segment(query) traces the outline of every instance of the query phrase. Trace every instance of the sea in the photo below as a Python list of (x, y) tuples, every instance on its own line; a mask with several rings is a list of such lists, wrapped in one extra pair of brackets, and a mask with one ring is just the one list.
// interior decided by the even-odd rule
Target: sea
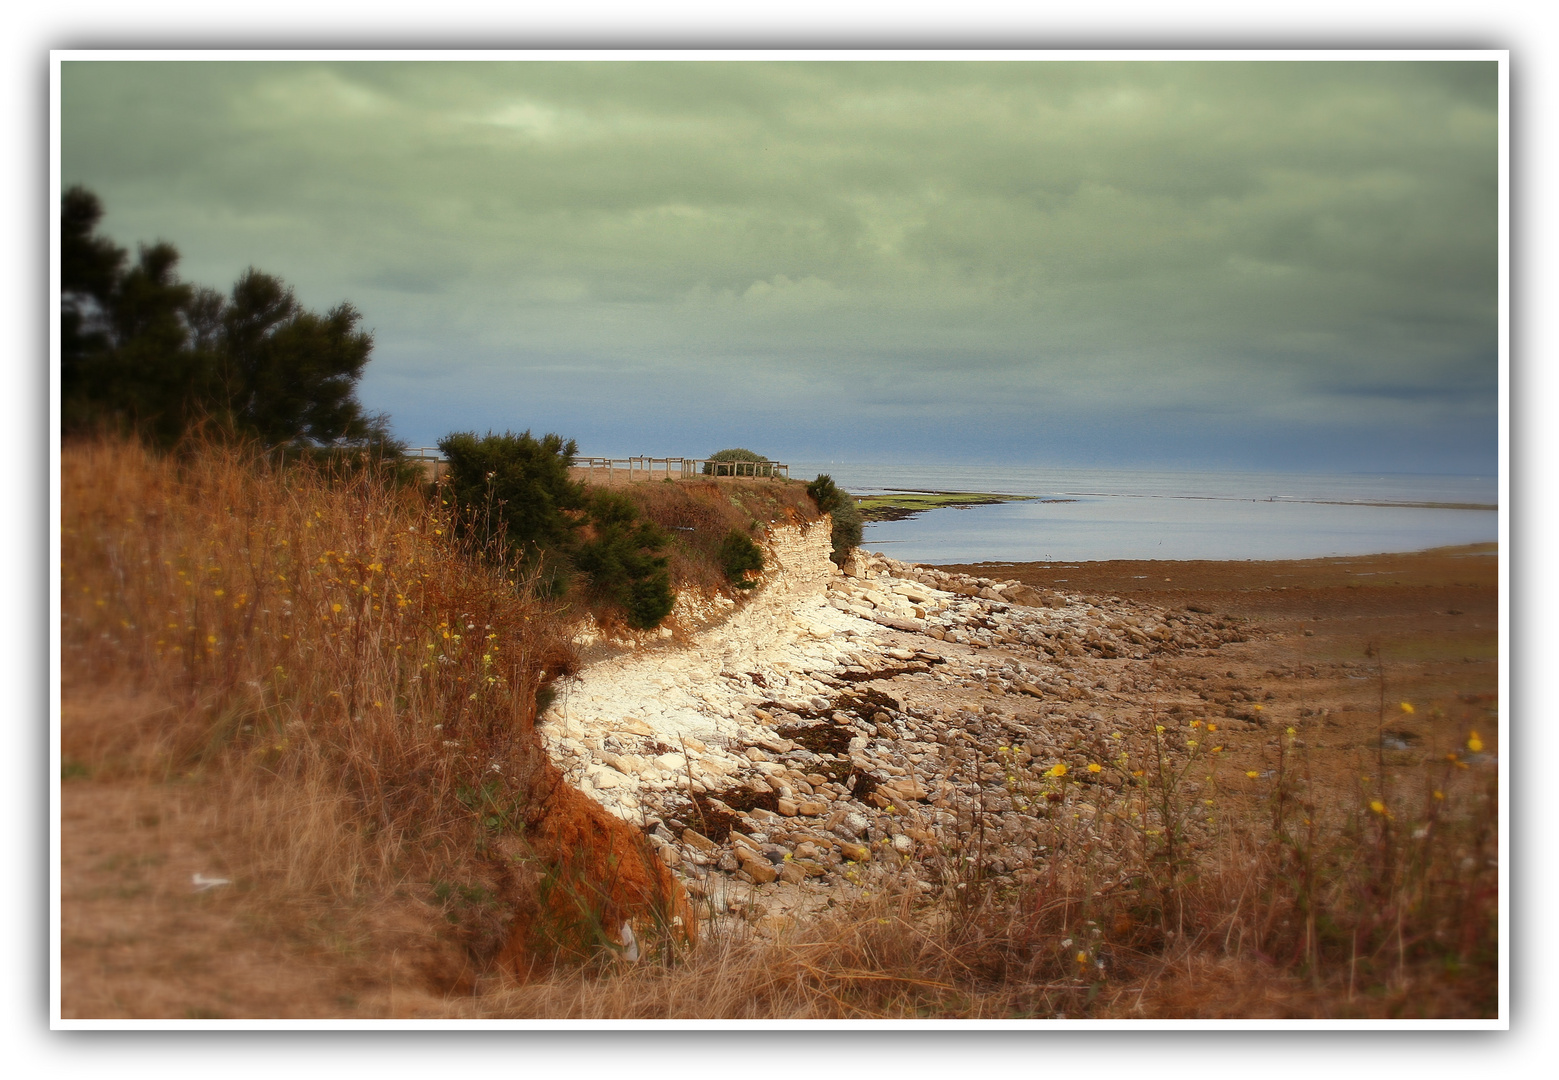
[[(1036, 496), (1031, 500), (965, 508), (938, 508), (904, 520), (866, 524), (862, 547), (906, 561), (934, 564), (998, 561), (1173, 560), (1272, 560), (1364, 555), (1495, 541), (1499, 538), (1498, 477), (1406, 474), (1309, 474), (1023, 466), (867, 464), (791, 462), (790, 476), (807, 480), (823, 472), (857, 496), (909, 490), (979, 492)], [(1484, 509), (1453, 509), (1422, 504), (1470, 504)]]

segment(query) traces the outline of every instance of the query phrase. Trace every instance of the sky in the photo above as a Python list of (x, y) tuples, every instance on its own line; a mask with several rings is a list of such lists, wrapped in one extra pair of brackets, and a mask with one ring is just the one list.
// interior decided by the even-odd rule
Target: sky
[(1499, 447), (1499, 113), (1497, 64), (1486, 61), (770, 62), (62, 62), (59, 175), (103, 198), (105, 232), (123, 246), (166, 239), (180, 248), (185, 279), (226, 289), (248, 265), (282, 276), (312, 309), (352, 301), (376, 339), (359, 397), (414, 446), (456, 430), (560, 432), (591, 454), (703, 455), (735, 445), (789, 461), (916, 462), (1493, 475)]

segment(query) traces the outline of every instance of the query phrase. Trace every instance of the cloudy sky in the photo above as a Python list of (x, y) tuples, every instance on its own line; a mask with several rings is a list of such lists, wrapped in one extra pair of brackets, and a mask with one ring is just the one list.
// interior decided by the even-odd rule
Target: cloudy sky
[(225, 288), (250, 264), (285, 278), (311, 308), (353, 301), (377, 341), (359, 396), (415, 446), (457, 429), (560, 431), (594, 454), (700, 455), (738, 444), (787, 460), (968, 462), (1492, 474), (1498, 443), (1498, 94), (1494, 62), (1077, 62), (191, 63), (67, 61), (61, 65), (61, 180), (96, 190), (108, 208), (103, 229), (123, 246), (164, 238), (180, 247), (186, 279)]

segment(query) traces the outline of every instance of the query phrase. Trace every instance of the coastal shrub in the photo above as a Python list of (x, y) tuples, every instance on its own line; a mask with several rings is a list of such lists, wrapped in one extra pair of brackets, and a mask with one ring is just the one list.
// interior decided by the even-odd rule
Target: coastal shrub
[[(730, 448), (713, 453), (706, 459), (702, 470), (704, 475), (732, 475), (748, 477), (774, 477), (776, 473), (769, 459), (750, 450), (742, 448)], [(728, 462), (736, 464), (729, 468), (716, 468), (715, 462)]]
[(471, 433), (450, 434), (437, 444), (449, 463), (442, 493), (453, 509), (457, 529), (501, 561), (514, 560), (536, 572), (555, 594), (563, 592), (572, 571), (583, 575), (598, 599), (624, 608), (630, 625), (643, 629), (656, 625), (671, 609), (674, 599), (666, 559), (658, 554), (669, 538), (657, 525), (642, 519), (634, 502), (623, 494), (602, 490), (592, 492), (569, 475), (577, 443), (552, 433), (538, 439), (527, 432), (477, 437)]
[(860, 545), (862, 537), (862, 520), (860, 511), (853, 497), (836, 485), (829, 475), (821, 474), (807, 485), (807, 491), (816, 503), (820, 512), (832, 515), (832, 561), (842, 566), (850, 551)]
[(738, 529), (733, 528), (726, 535), (720, 546), (719, 555), (721, 563), (727, 577), (738, 589), (753, 589), (756, 583), (747, 579), (746, 575), (749, 571), (761, 573), (764, 568), (763, 553), (750, 536)]
[(607, 490), (594, 492), (588, 507), (592, 538), (580, 545), (574, 556), (574, 565), (587, 576), (593, 588), (623, 608), (630, 626), (645, 630), (658, 624), (671, 610), (675, 600), (665, 557), (659, 554), (669, 537), (653, 523), (641, 519), (634, 503), (624, 495)]
[(472, 432), (452, 433), (437, 442), (448, 465), (443, 492), (454, 508), (458, 528), (474, 537), (480, 545), (496, 544), (529, 566), (543, 562), (548, 555), (566, 560), (574, 546), (585, 499), (584, 486), (570, 479), (569, 466), (578, 449), (575, 442), (550, 433), (536, 439), (528, 430), (521, 433), (488, 434), (480, 439)]

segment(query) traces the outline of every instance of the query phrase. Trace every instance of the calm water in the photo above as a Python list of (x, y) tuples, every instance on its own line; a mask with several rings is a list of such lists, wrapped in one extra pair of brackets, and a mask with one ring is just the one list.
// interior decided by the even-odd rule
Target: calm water
[(977, 491), (1040, 496), (1040, 500), (961, 509), (934, 510), (903, 521), (867, 524), (862, 546), (902, 559), (926, 563), (1132, 559), (1287, 559), (1402, 551), (1497, 540), (1499, 515), (1495, 511), (1364, 505), (1368, 503), (1497, 503), (1499, 485), (1494, 477), (1399, 475), (1318, 475), (958, 466), (894, 466), (796, 462), (790, 475), (804, 479), (826, 471), (842, 486), (859, 495), (909, 489)]

